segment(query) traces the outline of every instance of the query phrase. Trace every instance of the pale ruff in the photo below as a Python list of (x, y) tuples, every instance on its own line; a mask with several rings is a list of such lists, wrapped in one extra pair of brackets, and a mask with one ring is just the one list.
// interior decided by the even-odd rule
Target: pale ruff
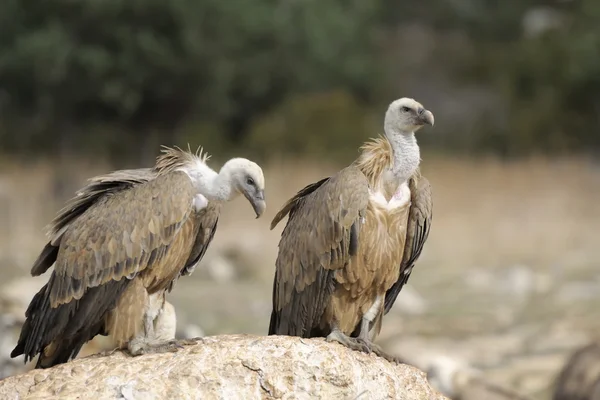
[[(224, 168), (218, 174), (201, 160), (195, 162), (176, 170), (185, 172), (191, 180), (197, 189), (199, 194), (203, 196), (208, 202), (212, 201), (223, 202), (231, 199), (232, 189), (231, 191), (230, 172)], [(200, 209), (207, 207), (202, 207), (203, 200), (199, 199), (194, 201), (194, 206)]]

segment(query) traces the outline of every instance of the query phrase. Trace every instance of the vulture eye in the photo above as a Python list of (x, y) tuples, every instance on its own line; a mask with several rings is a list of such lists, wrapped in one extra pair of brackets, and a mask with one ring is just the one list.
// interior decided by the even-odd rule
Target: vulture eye
[(408, 107), (404, 106), (400, 109), (404, 112), (409, 112), (411, 109)]
[(249, 176), (246, 180), (246, 183), (249, 185), (253, 185), (255, 184), (254, 180), (250, 177)]

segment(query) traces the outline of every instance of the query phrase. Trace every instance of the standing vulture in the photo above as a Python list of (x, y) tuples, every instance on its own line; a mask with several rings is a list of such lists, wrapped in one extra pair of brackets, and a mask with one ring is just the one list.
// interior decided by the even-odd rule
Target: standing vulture
[(326, 337), (328, 341), (336, 341), (356, 350), (371, 351), (388, 359), (396, 359), (386, 355), (373, 342), (380, 331), (383, 317), (391, 308), (403, 286), (407, 281), (428, 237), (432, 214), (432, 202), (429, 182), (419, 174), (420, 152), (414, 133), (425, 125), (434, 125), (434, 115), (413, 99), (401, 98), (391, 103), (386, 113), (384, 125), (385, 136), (366, 143), (362, 146), (360, 155), (354, 163), (332, 176), (306, 186), (285, 204), (272, 221), (271, 230), (289, 213), (289, 218), (280, 238), (273, 289), (273, 307), (268, 334), (308, 337)]
[(166, 293), (171, 291), (178, 276), (191, 274), (197, 263), (201, 260), (215, 233), (221, 205), (242, 194), (249, 200), (258, 218), (265, 210), (263, 171), (257, 164), (242, 158), (230, 159), (217, 174), (206, 163), (209, 157), (201, 151), (195, 153), (165, 147), (153, 168), (118, 171), (94, 178), (68, 202), (48, 227), (50, 239), (33, 265), (31, 273), (39, 276), (55, 264), (49, 280), (34, 297), (26, 312), (26, 319), (17, 344), (10, 357), (25, 355), (25, 362), (40, 354), (35, 368), (47, 368), (74, 358), (84, 344), (98, 334), (111, 335), (119, 348), (126, 348), (133, 355), (154, 352), (172, 351), (189, 341), (175, 341), (175, 316), (170, 306), (164, 314)]

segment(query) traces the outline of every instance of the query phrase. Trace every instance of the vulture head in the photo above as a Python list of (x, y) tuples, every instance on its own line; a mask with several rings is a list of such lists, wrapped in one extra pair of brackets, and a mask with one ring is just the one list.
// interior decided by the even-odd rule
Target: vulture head
[(227, 171), (230, 181), (232, 189), (238, 193), (245, 196), (252, 206), (256, 214), (256, 219), (262, 215), (266, 208), (265, 195), (264, 197), (265, 181), (263, 172), (259, 165), (249, 160), (242, 158), (233, 158), (223, 165), (222, 171)]
[(431, 111), (427, 110), (418, 102), (410, 98), (401, 98), (394, 101), (389, 105), (385, 118), (385, 132), (414, 133), (425, 125), (434, 126), (434, 117)]

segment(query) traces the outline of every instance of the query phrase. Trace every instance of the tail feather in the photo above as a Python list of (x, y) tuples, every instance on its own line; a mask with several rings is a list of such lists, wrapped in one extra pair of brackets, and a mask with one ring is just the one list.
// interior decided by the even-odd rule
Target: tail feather
[(31, 270), (31, 276), (38, 276), (46, 272), (52, 265), (56, 260), (58, 254), (59, 246), (54, 246), (49, 242), (48, 242), (34, 263)]
[(49, 281), (33, 298), (26, 312), (26, 320), (22, 328), (18, 342), (10, 355), (13, 358), (23, 354), (25, 358), (25, 363), (40, 355), (35, 368), (47, 368), (68, 361), (76, 356), (84, 344), (98, 334), (106, 334), (104, 325), (106, 314), (115, 307), (119, 297), (130, 281), (126, 279), (119, 281), (110, 281), (100, 286), (89, 288), (80, 300), (74, 300), (54, 308), (50, 307), (50, 294), (55, 278), (54, 272)]

